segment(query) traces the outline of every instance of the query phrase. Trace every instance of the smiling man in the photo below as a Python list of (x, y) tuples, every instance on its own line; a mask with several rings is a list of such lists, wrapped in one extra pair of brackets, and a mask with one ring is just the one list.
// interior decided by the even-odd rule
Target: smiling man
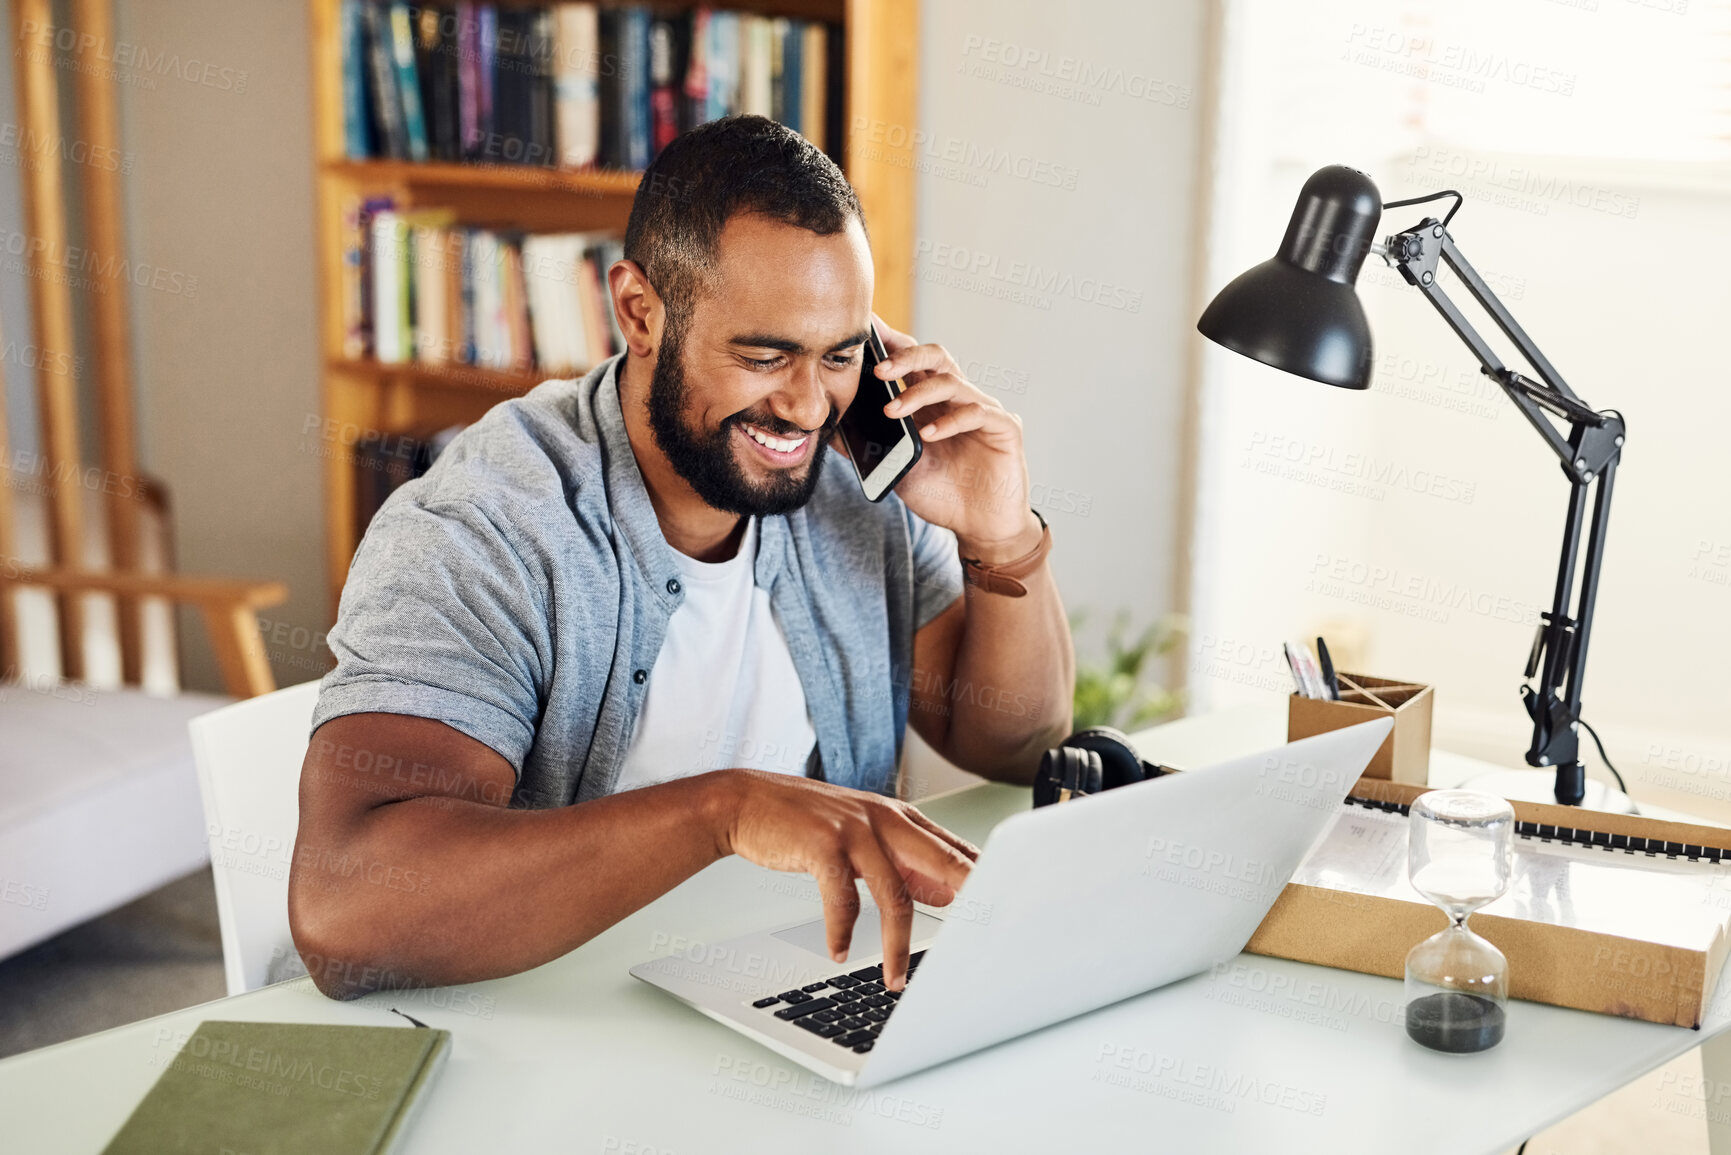
[(1066, 618), (1044, 558), (1051, 538), (1030, 507), (1020, 421), (964, 378), (945, 349), (884, 329), (892, 356), (879, 370), (911, 386), (888, 410), (921, 428), (926, 453), (891, 496), (871, 504), (831, 436), (857, 389), (872, 314), (873, 270), (860, 203), (834, 163), (794, 133), (758, 116), (714, 121), (670, 143), (644, 177), (609, 289), (627, 349), (578, 381), (553, 381), (498, 407), (456, 439), (424, 478), (398, 489), (372, 522), (351, 569), (330, 643), (339, 663), (323, 684), (302, 776), (300, 824), (289, 888), (294, 942), (322, 992), (348, 998), (384, 986), (475, 981), (521, 971), (560, 956), (727, 854), (818, 880), (832, 953), (843, 958), (859, 908), (858, 878), (882, 911), (886, 984), (901, 986), (914, 899), (943, 906), (966, 877), (976, 850), (893, 797), (906, 724), (957, 765), (1000, 780), (1029, 783), (1042, 752), (1069, 732), (1074, 671)]

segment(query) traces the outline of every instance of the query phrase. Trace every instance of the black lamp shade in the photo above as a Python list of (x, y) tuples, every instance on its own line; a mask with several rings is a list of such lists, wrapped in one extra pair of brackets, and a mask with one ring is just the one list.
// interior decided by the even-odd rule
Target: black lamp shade
[(1381, 216), (1381, 196), (1370, 178), (1356, 169), (1336, 165), (1318, 170), (1305, 182), (1277, 255), (1233, 279), (1211, 302), (1198, 323), (1199, 332), (1223, 346), (1284, 371), (1335, 386), (1357, 389), (1368, 388), (1372, 365), (1372, 338), (1354, 285)]

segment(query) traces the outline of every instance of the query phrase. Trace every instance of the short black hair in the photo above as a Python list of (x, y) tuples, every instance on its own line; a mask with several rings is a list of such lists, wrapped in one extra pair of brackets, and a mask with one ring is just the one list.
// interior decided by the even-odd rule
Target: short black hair
[(752, 212), (826, 236), (843, 231), (851, 218), (865, 227), (864, 214), (855, 192), (833, 160), (795, 131), (763, 116), (746, 114), (721, 118), (696, 127), (667, 144), (645, 172), (635, 196), (624, 239), (624, 257), (637, 263), (666, 305), (672, 329), (682, 329), (702, 283), (716, 261), (720, 235), (731, 217)]

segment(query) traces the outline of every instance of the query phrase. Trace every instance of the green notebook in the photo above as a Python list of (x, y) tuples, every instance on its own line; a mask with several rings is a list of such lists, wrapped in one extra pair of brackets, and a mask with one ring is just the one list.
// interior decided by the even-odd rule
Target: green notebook
[(265, 1155), (378, 1155), (395, 1150), (425, 1089), (449, 1052), (450, 1031), (414, 1027), (381, 1027), (206, 1021), (191, 1035), (108, 1146), (103, 1155), (160, 1155), (228, 1152)]

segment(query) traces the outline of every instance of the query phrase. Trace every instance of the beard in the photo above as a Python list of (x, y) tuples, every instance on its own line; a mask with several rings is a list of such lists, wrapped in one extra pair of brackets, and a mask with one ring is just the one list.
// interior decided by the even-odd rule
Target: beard
[(761, 484), (747, 477), (736, 456), (732, 435), (733, 427), (746, 422), (773, 435), (794, 438), (807, 432), (767, 413), (739, 412), (725, 419), (716, 431), (694, 431), (684, 419), (690, 392), (683, 365), (683, 332), (669, 324), (658, 352), (649, 390), (648, 411), (654, 440), (676, 471), (710, 507), (734, 514), (764, 516), (787, 514), (804, 506), (815, 491), (840, 414), (833, 405), (823, 427), (810, 435), (816, 439), (804, 469), (775, 471)]

